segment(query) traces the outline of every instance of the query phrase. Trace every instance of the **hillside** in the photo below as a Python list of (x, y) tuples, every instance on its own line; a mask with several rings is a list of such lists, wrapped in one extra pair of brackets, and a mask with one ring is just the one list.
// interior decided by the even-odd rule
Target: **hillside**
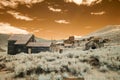
[(0, 46), (7, 46), (7, 40), (9, 37), (9, 35), (5, 34), (0, 34)]
[(35, 37), (37, 38), (35, 38), (37, 42), (50, 42), (50, 40), (48, 40), (41, 38)]
[(92, 33), (86, 36), (86, 37), (93, 36), (100, 36), (101, 37), (110, 39), (112, 43), (120, 43), (120, 25), (109, 25), (111, 26), (107, 26), (103, 28)]

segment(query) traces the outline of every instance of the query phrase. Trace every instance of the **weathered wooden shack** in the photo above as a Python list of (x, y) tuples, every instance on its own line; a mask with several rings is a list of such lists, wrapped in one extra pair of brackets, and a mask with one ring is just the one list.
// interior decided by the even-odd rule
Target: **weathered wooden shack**
[(37, 53), (43, 51), (48, 51), (50, 46), (50, 44), (46, 44), (38, 42), (36, 42), (34, 35), (30, 34), (15, 34), (11, 36), (10, 37), (8, 40), (8, 54), (15, 55), (15, 54), (23, 52), (28, 53)]
[(35, 41), (34, 36), (35, 35), (29, 34), (15, 34), (11, 36), (10, 37), (8, 40), (8, 54), (13, 54), (13, 55), (17, 53), (23, 52), (27, 52), (27, 48), (26, 45), (30, 42), (34, 42)]

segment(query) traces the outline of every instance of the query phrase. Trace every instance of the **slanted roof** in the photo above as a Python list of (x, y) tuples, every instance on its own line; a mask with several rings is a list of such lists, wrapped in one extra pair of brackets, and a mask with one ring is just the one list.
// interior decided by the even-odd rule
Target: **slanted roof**
[(8, 40), (11, 40), (16, 41), (15, 44), (26, 44), (33, 35), (31, 34), (14, 34), (13, 36), (12, 34)]
[(27, 47), (50, 47), (50, 44), (52, 43), (46, 43), (34, 42), (29, 42), (27, 45)]

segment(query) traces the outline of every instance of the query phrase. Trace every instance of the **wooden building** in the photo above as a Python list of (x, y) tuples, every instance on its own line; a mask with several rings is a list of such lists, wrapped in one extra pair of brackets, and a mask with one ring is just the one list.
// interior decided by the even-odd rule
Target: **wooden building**
[(15, 54), (23, 52), (28, 53), (37, 53), (43, 51), (48, 51), (48, 49), (50, 45), (51, 44), (46, 44), (42, 43), (38, 42), (40, 43), (36, 42), (34, 35), (30, 34), (15, 34), (11, 36), (10, 37), (8, 40), (8, 54), (14, 55)]
[(29, 42), (27, 45), (28, 52), (26, 53), (38, 53), (42, 51), (43, 52), (51, 50), (50, 49), (50, 44), (52, 43), (46, 43), (34, 42)]
[(70, 48), (81, 46), (80, 45), (80, 40), (75, 38), (74, 36), (70, 36), (68, 39), (64, 40), (64, 47), (67, 48), (65, 47)]

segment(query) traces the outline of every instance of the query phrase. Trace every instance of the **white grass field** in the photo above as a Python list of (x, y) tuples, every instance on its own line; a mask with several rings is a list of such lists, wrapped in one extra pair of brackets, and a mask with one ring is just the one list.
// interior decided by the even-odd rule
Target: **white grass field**
[[(102, 48), (93, 50), (84, 51), (80, 48), (72, 48), (64, 50), (63, 54), (57, 53), (46, 52), (42, 53), (42, 52), (38, 54), (30, 54), (22, 53), (15, 55), (8, 55), (3, 52), (0, 53), (0, 80), (5, 80), (5, 79), (10, 80), (14, 79), (17, 80), (21, 79), (22, 80), (62, 80), (65, 78), (74, 77), (82, 77), (86, 80), (119, 80), (120, 78), (120, 45), (116, 45), (112, 46), (106, 46)], [(94, 65), (95, 61), (96, 58), (98, 60), (97, 65)]]

